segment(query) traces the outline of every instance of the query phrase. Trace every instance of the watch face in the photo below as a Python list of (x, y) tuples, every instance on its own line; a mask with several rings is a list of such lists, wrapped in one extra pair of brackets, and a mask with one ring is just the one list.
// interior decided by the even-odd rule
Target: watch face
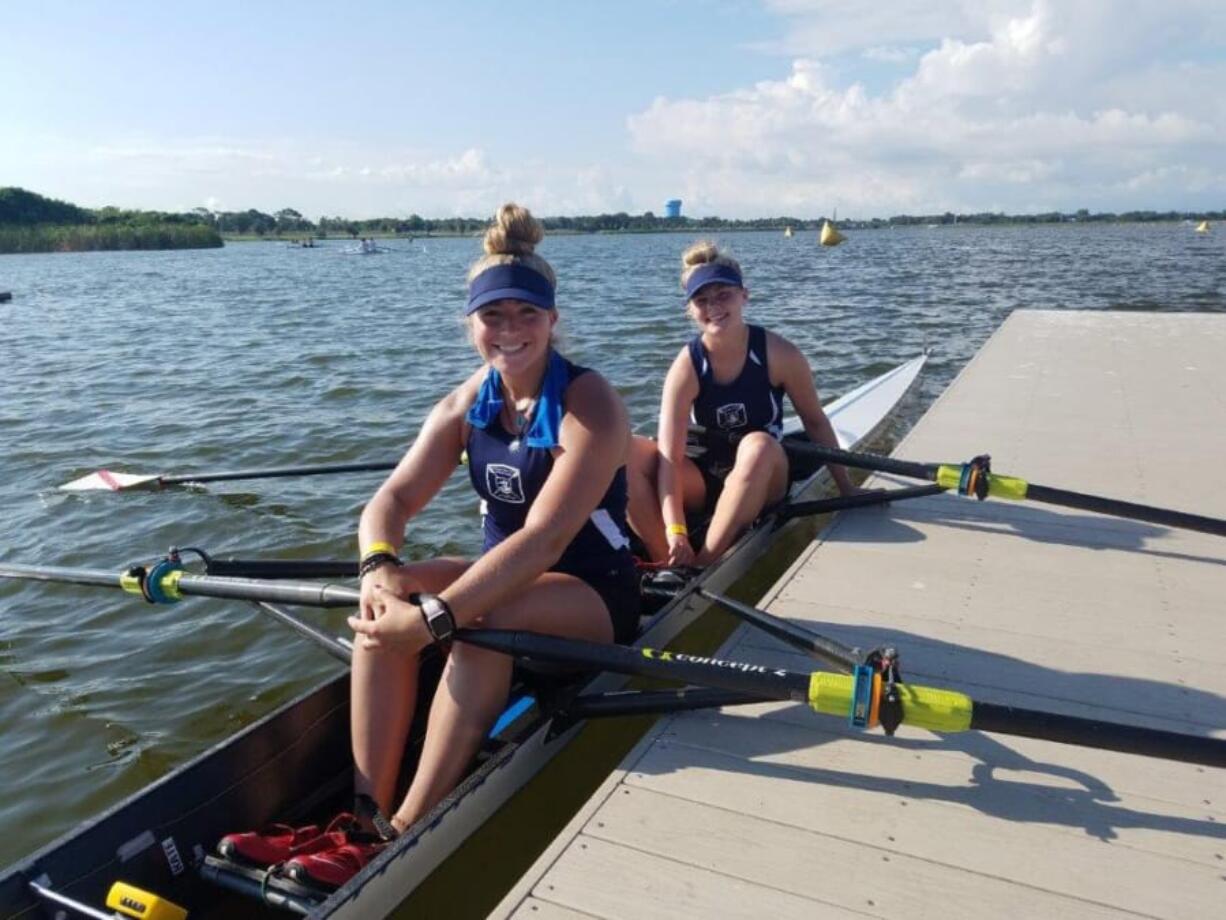
[(436, 597), (430, 597), (422, 601), (422, 609), (426, 616), (427, 626), (432, 636), (437, 640), (443, 640), (449, 638), (454, 630), (454, 618), (444, 603)]

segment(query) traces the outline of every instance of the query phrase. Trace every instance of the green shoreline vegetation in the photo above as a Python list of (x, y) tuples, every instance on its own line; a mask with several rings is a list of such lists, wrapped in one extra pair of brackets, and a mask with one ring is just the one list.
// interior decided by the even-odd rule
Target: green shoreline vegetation
[[(290, 207), (269, 215), (254, 209), (235, 212), (216, 212), (200, 207), (184, 213), (123, 210), (113, 207), (90, 210), (14, 187), (0, 188), (0, 253), (69, 252), (73, 251), (208, 248), (222, 247), (224, 240), (262, 240), (292, 242), (314, 239), (400, 238), (479, 235), (488, 225), (488, 218), (424, 218), (417, 215), (356, 220), (324, 216), (314, 223)], [(840, 229), (862, 230), (935, 225), (1020, 225), (1070, 223), (1133, 223), (1137, 222), (1226, 221), (1226, 212), (1131, 211), (1120, 213), (1091, 213), (1083, 208), (1073, 213), (1053, 212), (1018, 215), (998, 213), (901, 215), (885, 218), (838, 220)], [(660, 217), (650, 211), (638, 216), (625, 213), (543, 218), (543, 224), (548, 232), (566, 234), (781, 230), (814, 231), (828, 218), (802, 219), (784, 216), (735, 221), (719, 218)]]
[(0, 253), (73, 252), (99, 250), (142, 250), (222, 247), (223, 241), (215, 226), (203, 215), (121, 210), (113, 207), (90, 210), (13, 187), (0, 188)]

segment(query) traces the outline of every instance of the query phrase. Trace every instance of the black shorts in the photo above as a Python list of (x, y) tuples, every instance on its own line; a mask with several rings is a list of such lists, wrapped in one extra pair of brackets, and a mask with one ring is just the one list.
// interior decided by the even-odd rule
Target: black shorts
[(641, 596), (638, 573), (630, 556), (626, 554), (624, 560), (620, 559), (608, 568), (599, 568), (564, 572), (578, 578), (593, 588), (603, 601), (610, 617), (614, 634), (614, 641), (620, 644), (630, 644), (637, 636), (641, 611)]

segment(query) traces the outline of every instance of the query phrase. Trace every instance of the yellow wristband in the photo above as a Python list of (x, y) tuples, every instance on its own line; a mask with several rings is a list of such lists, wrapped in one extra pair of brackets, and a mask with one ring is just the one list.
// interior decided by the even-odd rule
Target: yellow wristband
[(385, 553), (394, 556), (398, 555), (397, 551), (390, 543), (383, 541), (377, 541), (369, 545), (359, 556), (363, 559), (377, 553)]
[(684, 524), (669, 524), (666, 528), (666, 533), (669, 535), (681, 535), (688, 536), (688, 527)]

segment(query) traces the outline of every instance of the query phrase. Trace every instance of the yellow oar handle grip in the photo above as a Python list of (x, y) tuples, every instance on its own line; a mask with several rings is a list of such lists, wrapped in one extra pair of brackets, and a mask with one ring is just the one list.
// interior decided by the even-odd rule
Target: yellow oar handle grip
[[(941, 689), (898, 683), (903, 705), (903, 724), (938, 732), (960, 732), (970, 728), (974, 700), (964, 694)], [(815, 711), (829, 715), (846, 716), (852, 704), (853, 680), (850, 676), (815, 671), (810, 678), (808, 703)]]
[[(992, 497), (1015, 500), (1021, 500), (1026, 498), (1028, 483), (1023, 479), (995, 474), (988, 474), (988, 496)], [(943, 465), (937, 468), (936, 483), (946, 489), (958, 490), (962, 479), (962, 467), (955, 465)]]

